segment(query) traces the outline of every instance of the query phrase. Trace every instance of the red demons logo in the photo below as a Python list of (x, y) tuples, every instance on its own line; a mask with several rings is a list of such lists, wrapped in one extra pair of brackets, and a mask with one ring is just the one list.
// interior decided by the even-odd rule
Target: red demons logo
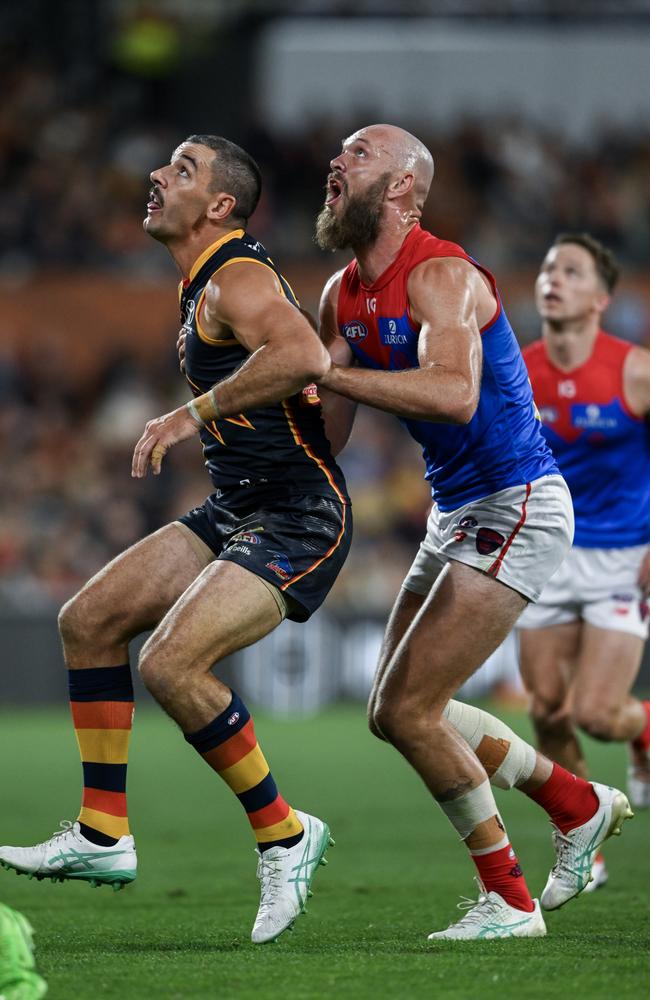
[(504, 544), (505, 540), (504, 536), (490, 528), (482, 527), (478, 529), (476, 537), (476, 548), (479, 553), (483, 555), (487, 555), (492, 553)]

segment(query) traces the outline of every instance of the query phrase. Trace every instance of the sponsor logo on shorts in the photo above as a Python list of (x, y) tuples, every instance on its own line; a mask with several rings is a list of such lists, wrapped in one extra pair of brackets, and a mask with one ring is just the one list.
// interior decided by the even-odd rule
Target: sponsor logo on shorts
[(228, 552), (238, 552), (248, 556), (252, 554), (251, 550), (248, 546), (239, 544), (235, 544), (228, 547)]
[(633, 593), (623, 592), (621, 593), (616, 593), (612, 594), (612, 600), (622, 602), (634, 602), (635, 596)]
[(343, 334), (348, 341), (359, 342), (365, 339), (368, 334), (368, 330), (364, 323), (358, 321), (347, 323), (343, 325)]
[(460, 530), (456, 530), (453, 536), (453, 540), (458, 543), (464, 541), (467, 536), (466, 532)]
[(468, 528), (476, 527), (478, 523), (476, 519), (472, 516), (469, 515), (462, 518), (459, 523), (459, 528), (463, 529)]
[(261, 543), (260, 536), (252, 532), (240, 532), (232, 538), (235, 543), (245, 543), (251, 545), (257, 545)]
[(503, 545), (505, 541), (505, 537), (495, 530), (487, 527), (479, 527), (476, 537), (476, 547), (479, 554), (486, 555), (490, 554)]
[(614, 614), (621, 616), (627, 616), (630, 612), (630, 608), (626, 606), (620, 606), (614, 609)]
[(239, 719), (240, 717), (240, 713), (236, 711), (228, 718), (227, 723), (230, 726), (234, 725)]
[(290, 579), (294, 573), (293, 568), (287, 556), (281, 553), (273, 553), (273, 557), (271, 561), (266, 563), (266, 567), (273, 571), (279, 578), (285, 581)]

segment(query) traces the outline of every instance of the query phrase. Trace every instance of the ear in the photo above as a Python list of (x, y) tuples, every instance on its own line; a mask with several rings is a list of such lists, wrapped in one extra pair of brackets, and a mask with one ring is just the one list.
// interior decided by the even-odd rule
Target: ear
[(387, 188), (386, 195), (388, 199), (394, 199), (402, 197), (410, 192), (413, 188), (415, 181), (414, 173), (406, 173), (390, 182)]
[(235, 197), (224, 192), (218, 192), (212, 199), (207, 209), (206, 215), (211, 221), (220, 222), (226, 219), (234, 210), (236, 203)]
[(598, 312), (602, 314), (606, 311), (609, 306), (611, 302), (611, 295), (604, 290), (600, 292), (595, 301), (595, 305)]

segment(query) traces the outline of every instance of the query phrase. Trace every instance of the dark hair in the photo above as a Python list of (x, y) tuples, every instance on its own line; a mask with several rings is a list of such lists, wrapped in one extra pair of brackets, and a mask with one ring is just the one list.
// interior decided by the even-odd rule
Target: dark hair
[(565, 244), (576, 244), (584, 248), (591, 255), (597, 272), (608, 292), (612, 293), (618, 281), (620, 270), (618, 263), (614, 254), (598, 240), (587, 232), (574, 233), (566, 232), (558, 235), (552, 246), (557, 246)]
[(212, 165), (213, 180), (210, 186), (210, 191), (223, 190), (235, 197), (236, 203), (232, 215), (246, 223), (257, 206), (261, 191), (261, 175), (258, 165), (248, 153), (234, 143), (222, 137), (206, 134), (193, 134), (184, 141), (206, 146), (218, 154), (214, 159)]

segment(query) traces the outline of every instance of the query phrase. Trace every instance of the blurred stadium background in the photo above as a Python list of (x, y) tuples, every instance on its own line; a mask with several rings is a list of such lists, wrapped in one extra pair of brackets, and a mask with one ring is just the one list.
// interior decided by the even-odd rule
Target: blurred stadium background
[[(460, 244), (496, 272), (511, 319), (524, 342), (539, 331), (531, 297), (535, 270), (548, 244), (560, 229), (587, 229), (617, 251), (624, 276), (608, 319), (609, 330), (640, 343), (650, 342), (650, 83), (648, 71), (650, 4), (645, 0), (297, 0), (291, 3), (244, 0), (57, 0), (23, 0), (0, 11), (0, 441), (2, 456), (0, 479), (0, 703), (63, 701), (64, 680), (54, 620), (61, 603), (114, 554), (204, 498), (210, 486), (194, 442), (172, 450), (160, 479), (138, 482), (129, 478), (131, 449), (146, 421), (187, 398), (174, 350), (177, 330), (176, 274), (164, 250), (142, 232), (149, 172), (190, 132), (217, 132), (243, 144), (261, 164), (266, 190), (250, 229), (266, 243), (307, 308), (315, 311), (323, 281), (339, 262), (317, 250), (311, 237), (329, 161), (344, 137), (361, 124), (389, 120), (410, 128), (430, 146), (438, 173), (423, 223)], [(418, 451), (394, 420), (369, 410), (360, 413), (353, 438), (342, 458), (354, 503), (356, 534), (350, 559), (323, 611), (306, 627), (288, 625), (231, 665), (244, 695), (279, 711), (309, 711), (337, 697), (362, 698), (369, 684), (383, 622), (424, 530), (428, 501)], [(497, 682), (505, 672), (496, 666), (473, 693)], [(506, 682), (514, 685), (512, 648), (504, 657)], [(650, 684), (647, 665), (640, 684)]]

